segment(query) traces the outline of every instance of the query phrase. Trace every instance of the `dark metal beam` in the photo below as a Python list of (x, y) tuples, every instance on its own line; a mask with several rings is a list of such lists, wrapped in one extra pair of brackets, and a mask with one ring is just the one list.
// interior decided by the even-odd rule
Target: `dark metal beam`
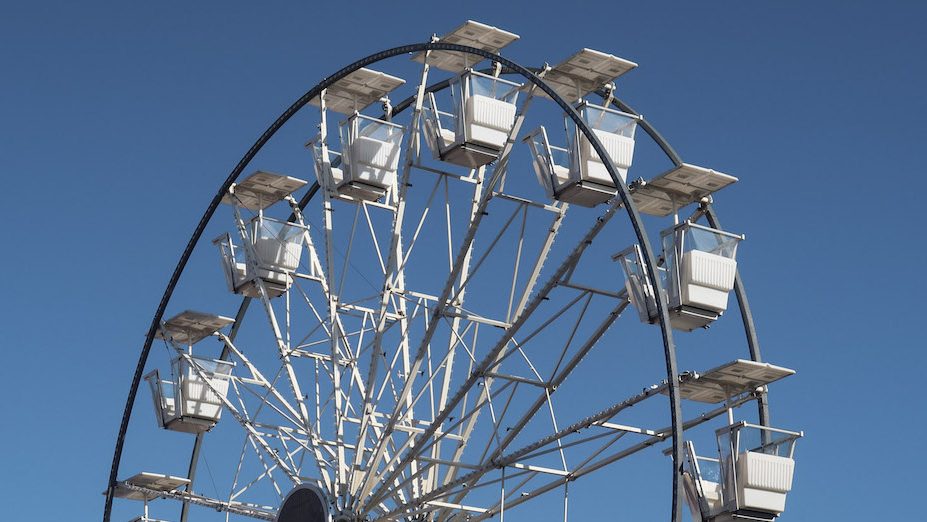
[[(739, 307), (751, 358), (757, 362), (762, 362), (760, 347), (753, 318), (742, 279), (738, 269), (735, 273), (734, 288)], [(759, 422), (762, 426), (769, 426), (769, 411), (767, 394), (764, 390), (757, 398)], [(711, 204), (704, 204), (702, 207), (709, 225), (714, 228), (721, 229), (721, 225)]]

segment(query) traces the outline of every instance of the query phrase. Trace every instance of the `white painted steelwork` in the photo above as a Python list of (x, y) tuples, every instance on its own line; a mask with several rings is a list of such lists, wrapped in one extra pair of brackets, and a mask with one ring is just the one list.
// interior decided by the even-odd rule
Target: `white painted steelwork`
[[(216, 197), (231, 205), (231, 232), (216, 240), (229, 290), (245, 298), (233, 325), (213, 323), (188, 336), (162, 335), (174, 366), (171, 379), (150, 374), (159, 424), (196, 433), (189, 476), (195, 480), (165, 492), (121, 482), (118, 488), (180, 501), (185, 521), (189, 506), (201, 506), (239, 516), (271, 521), (288, 492), (305, 483), (323, 493), (336, 520), (502, 520), (513, 509), (553, 491), (563, 492), (563, 520), (567, 520), (569, 488), (580, 478), (669, 440), (677, 452), (683, 431), (694, 430), (758, 398), (784, 369), (740, 361), (731, 366), (672, 379), (632, 374), (617, 364), (604, 380), (585, 360), (604, 347), (616, 358), (627, 328), (644, 328), (619, 320), (631, 302), (646, 313), (646, 323), (658, 322), (659, 307), (652, 284), (627, 285), (604, 269), (624, 230), (620, 217), (626, 210), (637, 228), (640, 223), (624, 181), (633, 158), (635, 126), (648, 127), (638, 115), (614, 110), (609, 82), (635, 64), (585, 49), (567, 63), (591, 57), (620, 68), (596, 76), (594, 64), (571, 74), (563, 67), (519, 72), (526, 85), (505, 79), (503, 66), (477, 72), (478, 60), (487, 48), (494, 52), (516, 38), (510, 33), (468, 22), (454, 37), (472, 37), (469, 51), (422, 48), (420, 74), (398, 111), (385, 96), (405, 84), (403, 79), (360, 67), (304, 96), (318, 107), (319, 134), (310, 143), (320, 184), (301, 194), (302, 180), (262, 171)], [(543, 123), (546, 112), (529, 110), (542, 92), (558, 102), (556, 115), (573, 116), (565, 183), (554, 184), (551, 168), (547, 195), (525, 179), (529, 166), (516, 146), (528, 121)], [(731, 286), (732, 271), (709, 270), (700, 253), (715, 254), (684, 239), (661, 267), (673, 271), (666, 298), (673, 307), (696, 302), (720, 314), (720, 294), (703, 295), (700, 289)], [(602, 107), (581, 102), (578, 115), (557, 93), (580, 85), (582, 97), (609, 86)], [(207, 470), (219, 487), (204, 487), (202, 469), (194, 478), (202, 447), (225, 453), (220, 463), (211, 458)], [(662, 328), (665, 349), (654, 360), (677, 376), (671, 334)], [(341, 152), (330, 150), (331, 111), (350, 115), (340, 127)], [(667, 421), (664, 393), (690, 399), (686, 417), (674, 405)], [(660, 409), (653, 422), (627, 415), (631, 409)], [(429, 81), (433, 67), (460, 73), (446, 80)], [(615, 383), (632, 386), (630, 395), (601, 393)], [(444, 115), (435, 102), (441, 95), (457, 92)], [(576, 189), (594, 183), (605, 188), (592, 196)], [(227, 453), (233, 435), (239, 436), (240, 452)], [(685, 205), (692, 204), (703, 185), (695, 184)], [(557, 71), (552, 87), (537, 80)], [(649, 244), (645, 231), (634, 230), (642, 245)], [(757, 467), (745, 460), (741, 474)], [(690, 409), (697, 399), (711, 405)], [(201, 289), (216, 282), (203, 277)]]

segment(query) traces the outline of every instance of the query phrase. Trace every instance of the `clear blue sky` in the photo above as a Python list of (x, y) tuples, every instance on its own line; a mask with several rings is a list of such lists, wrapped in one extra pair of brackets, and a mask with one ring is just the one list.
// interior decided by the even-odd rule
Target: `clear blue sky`
[[(554, 63), (584, 46), (630, 58), (641, 65), (622, 87), (621, 96), (657, 126), (686, 159), (738, 175), (742, 182), (718, 199), (723, 218), (749, 237), (740, 260), (767, 359), (799, 370), (799, 374), (773, 389), (776, 421), (808, 433), (799, 450), (796, 485), (784, 520), (918, 520), (927, 458), (920, 449), (927, 418), (922, 396), (926, 346), (922, 336), (925, 252), (919, 218), (927, 187), (922, 156), (925, 139), (925, 5), (909, 1), (651, 2), (355, 2), (27, 2), (7, 0), (0, 5), (0, 178), (3, 186), (4, 246), (0, 259), (7, 297), (0, 306), (0, 388), (6, 401), (0, 425), (0, 520), (98, 519), (115, 438), (129, 382), (145, 332), (173, 266), (205, 206), (238, 158), (283, 108), (326, 75), (370, 52), (440, 34), (471, 18), (512, 30), (522, 37), (506, 54), (524, 64)], [(147, 391), (142, 391), (139, 414), (150, 416)]]

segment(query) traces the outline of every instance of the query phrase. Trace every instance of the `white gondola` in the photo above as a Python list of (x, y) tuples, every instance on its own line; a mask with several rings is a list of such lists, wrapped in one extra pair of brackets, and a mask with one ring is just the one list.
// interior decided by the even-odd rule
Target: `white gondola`
[(226, 396), (229, 384), (229, 379), (234, 363), (228, 361), (190, 357), (177, 357), (172, 362), (172, 379), (168, 380), (162, 379), (157, 369), (144, 376), (151, 389), (157, 421), (161, 428), (188, 433), (200, 433), (212, 429), (220, 419), (222, 408), (222, 401)]
[(313, 142), (312, 147), (317, 177), (321, 183), (337, 194), (358, 200), (375, 201), (381, 198), (395, 186), (404, 130), (403, 126), (356, 113), (340, 124), (342, 152), (326, 151), (329, 156), (326, 163), (325, 152), (319, 142)]
[[(727, 308), (729, 292), (733, 289), (737, 266), (736, 261), (736, 249), (743, 237), (689, 222), (685, 222), (663, 232), (663, 251), (664, 265), (658, 269), (666, 294), (666, 299), (673, 328), (688, 331), (707, 326), (721, 315)], [(646, 272), (642, 252), (637, 244), (613, 257), (621, 264), (626, 277), (626, 286), (632, 304), (636, 307), (643, 322), (654, 323), (658, 321), (658, 313), (653, 286)]]
[(685, 492), (694, 520), (704, 522), (730, 522), (738, 520), (772, 521), (784, 511), (787, 495), (792, 486), (794, 470), (794, 445), (802, 433), (740, 422), (717, 430), (718, 454), (714, 457), (698, 456), (691, 441), (687, 443), (687, 452), (683, 478)]
[(516, 104), (521, 84), (471, 70), (467, 70), (451, 80), (449, 89), (452, 102), (449, 112), (441, 109), (435, 99), (434, 93), (429, 93), (424, 111), (426, 139), (436, 159), (470, 168), (476, 168), (487, 164), (497, 159), (509, 138), (515, 123), (517, 109)]
[[(370, 69), (361, 68), (340, 79), (309, 102), (321, 108), (322, 122), (320, 135), (307, 144), (312, 150), (316, 175), (321, 186), (334, 196), (341, 196), (353, 201), (375, 201), (381, 198), (395, 185), (404, 128), (382, 119), (359, 114), (374, 103), (383, 102), (388, 113), (388, 94), (405, 83), (403, 79)], [(340, 126), (341, 152), (330, 150), (328, 143), (327, 118), (328, 111), (334, 111), (349, 116)]]
[[(545, 127), (541, 127), (528, 135), (525, 139), (531, 149), (534, 169), (540, 183), (551, 198), (570, 203), (591, 207), (609, 200), (617, 194), (617, 188), (602, 159), (594, 150), (591, 143), (568, 116), (566, 120), (567, 138), (567, 148), (551, 146)], [(583, 102), (576, 108), (584, 122), (589, 126), (606, 151), (620, 178), (625, 181), (633, 160), (635, 130), (640, 117)]]
[(248, 245), (242, 247), (235, 244), (230, 234), (224, 234), (212, 242), (219, 247), (223, 269), (229, 290), (235, 293), (251, 297), (260, 297), (259, 279), (262, 283), (270, 298), (277, 297), (289, 289), (293, 281), (293, 275), (299, 266), (304, 244), (305, 228), (297, 224), (279, 221), (259, 215), (252, 220), (246, 231)]

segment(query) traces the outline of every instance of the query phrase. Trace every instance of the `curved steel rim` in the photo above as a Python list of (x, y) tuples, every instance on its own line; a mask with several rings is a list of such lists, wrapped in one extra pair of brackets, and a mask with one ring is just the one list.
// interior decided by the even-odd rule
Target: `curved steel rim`
[[(602, 158), (609, 157), (603, 145), (574, 108), (530, 70), (500, 55), (477, 48), (437, 41), (399, 46), (370, 55), (343, 68), (326, 78), (299, 98), (278, 117), (250, 148), (227, 177), (205, 211), (186, 246), (172, 274), (149, 328), (128, 395), (116, 443), (106, 494), (103, 521), (109, 522), (112, 508), (113, 496), (126, 433), (140, 382), (155, 335), (163, 317), (167, 304), (192, 253), (224, 195), (257, 153), (292, 116), (331, 85), (358, 69), (398, 55), (435, 50), (442, 50), (473, 54), (496, 62), (521, 76), (550, 97), (566, 114), (589, 141), (593, 149)], [(664, 353), (671, 413), (673, 470), (672, 481), (671, 521), (677, 522), (681, 515), (682, 493), (679, 483), (681, 472), (683, 448), (683, 431), (678, 383), (678, 371), (667, 303), (663, 294), (662, 283), (657, 275), (657, 259), (627, 185), (620, 177), (609, 159), (603, 163), (614, 183), (638, 240), (650, 279), (654, 282), (659, 321), (664, 347)]]

